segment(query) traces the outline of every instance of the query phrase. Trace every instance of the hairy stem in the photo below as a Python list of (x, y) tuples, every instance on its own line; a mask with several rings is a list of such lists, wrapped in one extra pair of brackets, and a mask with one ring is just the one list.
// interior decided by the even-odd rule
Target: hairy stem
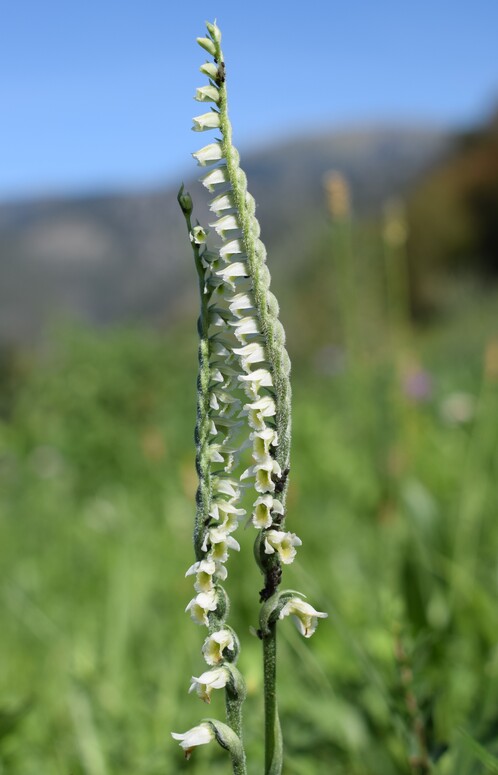
[(245, 754), (243, 745), (242, 728), (242, 712), (243, 698), (232, 695), (229, 691), (225, 691), (225, 697), (226, 717), (227, 723), (230, 727), (238, 736), (241, 742), (241, 754), (236, 757), (232, 755), (232, 766), (234, 775), (246, 775), (247, 771)]
[[(227, 92), (223, 74), (218, 80), (220, 125), (222, 137), (222, 147), (241, 229), (252, 283), (256, 310), (266, 350), (275, 393), (276, 413), (275, 417), (278, 440), (275, 457), (284, 474), (279, 495), (284, 509), (287, 489), (287, 477), (290, 454), (291, 424), (291, 392), (289, 376), (289, 360), (284, 345), (283, 329), (277, 317), (275, 306), (270, 304), (269, 275), (265, 262), (266, 257), (265, 248), (258, 236), (259, 228), (255, 218), (248, 206), (246, 178), (238, 164), (238, 154), (232, 144), (232, 130), (228, 115)], [(263, 647), (265, 710), (265, 774), (279, 775), (282, 767), (282, 744), (276, 697), (276, 625), (272, 624), (269, 636), (263, 637)], [(281, 576), (279, 559), (262, 554), (260, 559), (266, 583), (262, 593), (262, 599), (268, 599), (277, 589)], [(218, 44), (216, 59), (224, 74), (224, 63), (221, 49)], [(285, 513), (280, 520), (280, 529), (284, 529)]]
[[(211, 497), (210, 474), (210, 465), (207, 453), (207, 449), (209, 441), (209, 406), (210, 358), (208, 310), (209, 294), (205, 289), (205, 274), (201, 259), (199, 245), (193, 242), (191, 244), (198, 276), (201, 308), (198, 324), (199, 343), (198, 352), (199, 370), (197, 388), (197, 419), (195, 433), (197, 449), (196, 458), (196, 466), (199, 479), (199, 483), (196, 495), (196, 515), (194, 533), (194, 547), (197, 561), (202, 559), (203, 554), (201, 550), (202, 537), (205, 525), (209, 517), (209, 512)], [(191, 215), (182, 208), (189, 233), (192, 231)]]
[(283, 757), (281, 732), (277, 706), (276, 685), (277, 650), (276, 629), (276, 622), (269, 624), (268, 631), (263, 636), (264, 696), (265, 720), (265, 775), (280, 775), (282, 768), (282, 757)]

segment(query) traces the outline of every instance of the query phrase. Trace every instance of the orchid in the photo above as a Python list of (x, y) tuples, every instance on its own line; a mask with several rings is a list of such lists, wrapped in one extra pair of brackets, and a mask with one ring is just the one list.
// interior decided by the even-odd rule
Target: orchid
[(309, 638), (316, 630), (318, 618), (327, 618), (329, 614), (317, 611), (309, 604), (298, 597), (293, 597), (284, 605), (279, 614), (279, 619), (283, 619), (287, 616), (292, 615), (295, 621), (298, 630), (304, 637)]
[(205, 639), (202, 649), (202, 653), (208, 665), (217, 665), (223, 661), (224, 657), (224, 650), (234, 650), (234, 636), (232, 632), (226, 629), (222, 629), (213, 633)]
[(202, 675), (197, 678), (192, 676), (192, 681), (189, 692), (196, 691), (199, 697), (205, 702), (209, 703), (210, 701), (212, 690), (217, 689), (224, 688), (230, 678), (230, 674), (226, 668), (222, 667), (218, 667), (200, 674)]
[[(195, 99), (202, 103), (214, 103), (211, 110), (192, 119), (194, 132), (218, 129), (219, 137), (192, 154), (199, 166), (208, 168), (200, 180), (212, 196), (208, 209), (216, 216), (209, 231), (200, 224), (191, 225), (192, 200), (181, 188), (178, 199), (187, 223), (199, 284), (200, 302), (196, 450), (196, 466), (199, 478), (194, 536), (195, 561), (185, 575), (194, 577), (195, 596), (185, 608), (195, 622), (209, 627), (201, 652), (210, 669), (191, 679), (190, 690), (209, 703), (213, 689), (225, 689), (226, 724), (212, 719), (182, 735), (174, 734), (186, 752), (214, 738), (231, 753), (234, 775), (247, 775), (242, 733), (242, 706), (245, 696), (245, 683), (235, 664), (239, 654), (239, 640), (227, 621), (231, 604), (222, 583), (228, 578), (227, 562), (231, 550), (240, 551), (240, 545), (233, 535), (246, 513), (240, 502), (243, 490), (252, 493), (253, 507), (247, 522), (256, 528), (255, 556), (264, 579), (259, 635), (263, 643), (265, 708), (265, 774), (281, 775), (282, 759), (275, 689), (276, 663), (276, 624), (279, 619), (292, 613), (306, 638), (315, 630), (317, 619), (326, 616), (287, 592), (278, 592), (283, 567), (293, 561), (302, 540), (285, 528), (290, 449), (290, 361), (284, 345), (286, 336), (278, 317), (279, 305), (269, 286), (271, 281), (252, 196), (247, 192), (247, 180), (239, 165), (239, 154), (232, 144), (220, 31), (216, 24), (207, 23), (207, 37), (199, 38), (198, 43), (214, 60), (199, 67), (209, 83), (196, 88)], [(250, 449), (251, 463), (240, 472), (240, 456)]]
[(201, 724), (192, 728), (184, 733), (171, 733), (172, 737), (179, 742), (185, 753), (185, 758), (189, 759), (194, 748), (203, 745), (207, 744), (215, 739), (215, 734), (210, 724), (202, 723)]

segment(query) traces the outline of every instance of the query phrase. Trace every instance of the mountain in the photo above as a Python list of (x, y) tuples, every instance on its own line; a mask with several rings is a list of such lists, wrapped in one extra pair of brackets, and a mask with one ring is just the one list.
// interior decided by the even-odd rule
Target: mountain
[[(97, 324), (143, 320), (164, 324), (183, 315), (193, 302), (196, 287), (185, 225), (176, 203), (177, 187), (156, 191), (61, 198), (40, 198), (30, 201), (0, 204), (0, 343), (39, 342), (48, 322), (60, 318), (80, 319)], [(350, 182), (354, 206), (359, 214), (375, 213), (389, 196), (402, 194), (447, 147), (450, 135), (439, 130), (404, 128), (379, 128), (367, 130), (336, 131), (290, 140), (246, 154), (241, 160), (248, 177), (249, 189), (258, 201), (258, 214), (271, 265), (293, 271), (305, 260), (312, 236), (326, 225), (326, 215), (323, 202), (323, 176), (330, 168), (341, 172)], [(194, 179), (186, 183), (196, 205), (194, 213), (203, 223), (209, 221), (204, 188)]]

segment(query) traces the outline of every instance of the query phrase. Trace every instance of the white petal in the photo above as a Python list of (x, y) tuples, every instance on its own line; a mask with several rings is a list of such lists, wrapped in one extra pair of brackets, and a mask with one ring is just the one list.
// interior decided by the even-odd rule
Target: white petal
[(193, 564), (187, 571), (185, 575), (187, 577), (195, 574), (201, 571), (212, 575), (215, 573), (216, 567), (214, 562), (209, 560), (204, 559)]
[(223, 629), (212, 633), (212, 634), (206, 638), (202, 647), (202, 652), (206, 662), (210, 665), (218, 665), (225, 658), (223, 653), (225, 649), (234, 650), (234, 639), (232, 634), (229, 630)]
[(200, 66), (200, 72), (207, 76), (215, 81), (218, 76), (218, 69), (216, 64), (208, 62)]
[(265, 536), (265, 553), (271, 554), (277, 551), (279, 555), (281, 562), (285, 564), (290, 564), (293, 560), (296, 554), (296, 546), (303, 544), (296, 534), (292, 533), (275, 530), (270, 530)]
[(245, 249), (243, 243), (240, 239), (234, 239), (222, 246), (219, 252), (221, 257), (227, 257), (238, 254), (244, 253)]
[(236, 215), (231, 214), (224, 216), (214, 223), (209, 225), (213, 227), (217, 233), (219, 235), (223, 238), (226, 231), (239, 230), (240, 226)]
[(282, 619), (289, 615), (293, 615), (296, 626), (302, 635), (307, 638), (311, 637), (317, 627), (317, 618), (328, 618), (327, 613), (317, 611), (309, 604), (299, 598), (294, 597), (285, 604), (279, 614), (279, 618)]
[(223, 211), (229, 209), (233, 209), (235, 205), (232, 193), (223, 193), (214, 198), (210, 204), (209, 209), (213, 212), (218, 215)]
[(217, 477), (212, 479), (212, 485), (213, 493), (218, 493), (227, 495), (234, 498), (238, 497), (240, 490), (236, 481), (227, 478)]
[(225, 183), (229, 181), (229, 176), (228, 171), (225, 165), (220, 166), (211, 170), (205, 175), (200, 179), (203, 185), (211, 192), (215, 189), (212, 188), (216, 185)]
[(248, 366), (255, 363), (266, 361), (266, 354), (262, 345), (256, 342), (254, 342), (239, 348), (233, 348), (233, 352), (241, 357), (242, 368), (248, 371)]
[(249, 316), (244, 318), (240, 318), (235, 321), (229, 321), (229, 325), (234, 327), (234, 333), (236, 337), (241, 343), (245, 342), (245, 337), (249, 335), (260, 334), (260, 330), (258, 321), (255, 317)]
[(203, 131), (220, 127), (220, 114), (216, 111), (213, 110), (211, 111), (193, 118), (194, 125), (192, 128), (194, 132)]
[(229, 679), (230, 675), (227, 669), (223, 667), (218, 667), (203, 673), (198, 677), (192, 677), (192, 682), (188, 692), (196, 690), (199, 696), (206, 702), (210, 703), (210, 696), (213, 689), (219, 689), (225, 687)]
[(217, 103), (219, 102), (220, 94), (218, 88), (212, 84), (208, 84), (208, 85), (197, 88), (196, 93), (194, 99), (200, 102), (212, 102)]
[(197, 225), (191, 230), (190, 235), (190, 239), (192, 243), (197, 244), (205, 244), (207, 236), (207, 232), (199, 225)]
[(210, 724), (202, 723), (201, 724), (192, 728), (184, 733), (171, 733), (172, 737), (179, 742), (185, 753), (185, 758), (189, 759), (193, 748), (202, 745), (207, 744), (215, 739), (215, 734)]
[(233, 296), (230, 301), (229, 306), (230, 311), (234, 314), (238, 316), (241, 310), (254, 309), (254, 301), (248, 293), (238, 293)]
[(206, 146), (191, 155), (197, 160), (197, 161), (200, 166), (204, 166), (220, 160), (223, 158), (223, 153), (221, 144), (219, 142), (215, 142)]

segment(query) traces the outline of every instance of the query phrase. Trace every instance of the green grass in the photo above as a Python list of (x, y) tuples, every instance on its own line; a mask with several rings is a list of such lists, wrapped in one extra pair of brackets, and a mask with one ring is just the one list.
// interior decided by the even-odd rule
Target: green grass
[[(295, 357), (293, 453), (288, 526), (304, 539), (296, 563), (285, 571), (284, 586), (304, 590), (315, 607), (330, 612), (310, 641), (303, 641), (287, 620), (280, 627), (279, 693), (286, 752), (285, 775), (397, 775), (422, 771), (408, 761), (420, 751), (419, 724), (437, 775), (463, 775), (494, 771), (498, 749), (497, 487), (498, 382), (492, 369), (483, 377), (483, 352), (489, 327), (448, 323), (416, 344), (433, 382), (427, 402), (412, 402), (403, 394), (397, 368), (402, 359), (381, 349), (355, 374), (326, 375), (317, 355)], [(208, 709), (187, 692), (190, 677), (204, 670), (200, 649), (204, 634), (183, 611), (193, 592), (184, 571), (193, 560), (191, 537), (195, 482), (193, 439), (196, 349), (195, 336), (178, 331), (163, 335), (131, 330), (62, 333), (34, 369), (25, 368), (2, 404), (5, 416), (0, 426), (0, 775), (155, 775), (230, 771), (226, 756), (214, 746), (199, 750), (187, 764), (168, 733), (188, 729), (203, 717), (222, 715), (221, 696)], [(230, 559), (228, 588), (233, 604), (231, 620), (243, 640), (240, 666), (248, 681), (246, 737), (251, 773), (262, 772), (261, 656), (258, 641), (249, 634), (249, 625), (257, 625), (259, 578), (251, 553), (254, 530), (241, 531), (242, 553)], [(467, 422), (451, 424), (440, 411), (445, 398), (459, 390), (474, 396), (475, 413)], [(470, 308), (468, 321), (479, 319)]]

